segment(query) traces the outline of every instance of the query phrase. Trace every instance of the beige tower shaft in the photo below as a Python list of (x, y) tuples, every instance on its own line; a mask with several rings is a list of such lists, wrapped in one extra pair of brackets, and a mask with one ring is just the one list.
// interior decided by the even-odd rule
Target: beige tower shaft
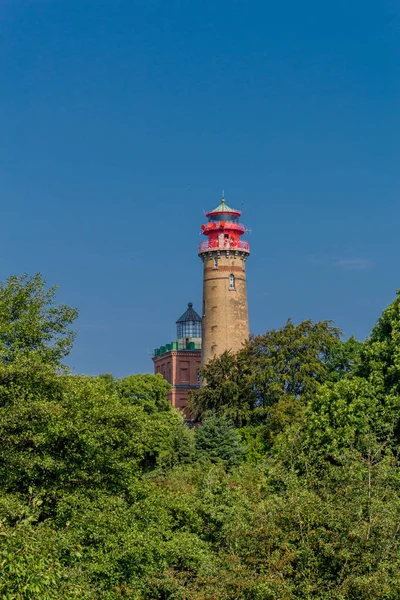
[(249, 337), (249, 326), (246, 281), (245, 261), (250, 253), (239, 250), (210, 250), (200, 254), (204, 264), (203, 295), (202, 348), (202, 364), (204, 365), (211, 359), (227, 350), (238, 351)]

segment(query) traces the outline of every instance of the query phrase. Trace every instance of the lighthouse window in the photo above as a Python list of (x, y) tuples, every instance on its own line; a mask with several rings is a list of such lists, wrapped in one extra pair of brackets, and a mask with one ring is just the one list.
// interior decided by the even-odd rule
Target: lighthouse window
[(235, 276), (232, 274), (230, 274), (229, 279), (229, 289), (231, 290), (235, 290)]
[(189, 320), (191, 321), (186, 321), (181, 323), (177, 323), (177, 335), (178, 339), (189, 340), (193, 338), (201, 338), (201, 321), (193, 321)]
[(213, 268), (217, 269), (218, 267), (218, 258), (215, 257), (213, 260), (214, 262)]

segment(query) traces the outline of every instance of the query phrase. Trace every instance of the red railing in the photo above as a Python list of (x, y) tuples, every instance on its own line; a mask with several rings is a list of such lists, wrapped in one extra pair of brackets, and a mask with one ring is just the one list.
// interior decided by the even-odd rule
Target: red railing
[(223, 239), (225, 240), (215, 240), (211, 241), (209, 240), (205, 241), (200, 244), (198, 249), (199, 253), (209, 250), (220, 249), (227, 250), (231, 249), (236, 250), (240, 250), (250, 252), (250, 247), (248, 241), (233, 241)]

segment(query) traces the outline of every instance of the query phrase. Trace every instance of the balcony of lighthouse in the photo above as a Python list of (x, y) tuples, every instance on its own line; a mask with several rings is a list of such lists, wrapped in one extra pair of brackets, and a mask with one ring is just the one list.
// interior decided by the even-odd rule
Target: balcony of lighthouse
[(237, 240), (225, 239), (208, 240), (203, 242), (199, 244), (198, 251), (199, 254), (211, 250), (229, 250), (245, 252), (250, 253), (250, 246), (247, 241)]
[(154, 352), (154, 356), (159, 356), (171, 351), (189, 351), (201, 350), (201, 338), (188, 338), (186, 339), (179, 339), (170, 343), (155, 349)]

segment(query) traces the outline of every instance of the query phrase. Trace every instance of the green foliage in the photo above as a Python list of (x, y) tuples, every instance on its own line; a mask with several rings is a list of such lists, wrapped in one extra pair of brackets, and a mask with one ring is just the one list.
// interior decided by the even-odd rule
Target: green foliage
[(205, 419), (203, 424), (196, 432), (196, 447), (200, 455), (205, 457), (212, 462), (221, 462), (228, 468), (238, 465), (243, 457), (244, 451), (238, 431), (226, 417), (213, 414), (209, 416)]
[[(292, 453), (295, 469), (284, 468), (280, 462), (274, 465), (270, 473), (272, 488), (280, 492), (273, 495), (279, 514), (276, 522), (281, 533), (288, 535), (288, 545), (280, 544), (281, 551), (288, 552), (290, 563), (287, 577), (293, 582), (294, 598), (308, 598), (309, 594), (319, 599), (338, 598), (343, 599), (396, 598), (400, 592), (399, 579), (400, 572), (398, 524), (400, 516), (399, 476), (397, 462), (390, 453), (383, 452), (371, 435), (364, 445), (364, 454), (349, 449), (342, 452), (340, 464), (326, 464), (322, 471), (319, 465), (316, 470), (308, 455), (302, 452), (298, 442), (294, 444)], [(264, 541), (260, 536), (260, 553)], [(302, 475), (297, 475), (300, 464)]]
[[(191, 409), (198, 418), (213, 411), (226, 416), (238, 427), (254, 428), (253, 438), (257, 436), (257, 445), (263, 444), (263, 451), (270, 449), (277, 435), (295, 422), (300, 423), (304, 416), (304, 411), (307, 404), (324, 382), (340, 377), (339, 373), (349, 368), (355, 354), (350, 342), (348, 346), (339, 340), (339, 330), (328, 321), (319, 322), (314, 324), (310, 321), (305, 321), (296, 326), (289, 320), (282, 329), (268, 331), (265, 335), (253, 336), (247, 345), (235, 355), (231, 353), (225, 353), (207, 364), (201, 371), (207, 385), (192, 393), (190, 400)], [(255, 452), (248, 454), (250, 460), (254, 460)], [(254, 445), (248, 440), (248, 448)]]
[(379, 393), (386, 394), (400, 394), (400, 292), (398, 292), (396, 299), (384, 310), (382, 315), (373, 329), (371, 335), (364, 345), (358, 372), (361, 376), (369, 380)]
[(328, 379), (328, 370), (326, 364), (326, 358), (339, 341), (340, 331), (328, 321), (322, 321), (314, 324), (309, 320), (303, 322), (296, 326), (290, 319), (281, 330), (272, 330), (263, 335), (254, 336), (243, 352), (247, 360), (253, 366), (251, 382), (256, 389), (257, 401), (257, 406), (268, 407), (276, 405), (284, 398), (289, 398), (304, 403), (316, 392), (320, 384)]
[(84, 576), (79, 570), (67, 569), (62, 562), (62, 544), (60, 544), (60, 533), (48, 522), (38, 522), (40, 515), (41, 500), (30, 495), (26, 506), (20, 506), (17, 513), (10, 522), (9, 504), (16, 505), (15, 500), (3, 496), (0, 508), (0, 596), (6, 600), (34, 600), (38, 598), (45, 600), (55, 600), (61, 597), (88, 600), (93, 596)]
[(206, 384), (198, 390), (193, 391), (189, 397), (189, 404), (192, 413), (197, 419), (214, 411), (224, 415), (238, 426), (242, 426), (250, 420), (254, 409), (256, 398), (250, 384), (251, 373), (251, 365), (242, 359), (242, 353), (235, 355), (230, 352), (224, 352), (223, 354), (211, 361), (201, 369), (201, 374)]
[(315, 460), (321, 455), (336, 461), (340, 461), (344, 451), (350, 448), (363, 453), (372, 435), (378, 444), (392, 445), (400, 409), (400, 396), (388, 396), (383, 400), (369, 381), (358, 377), (341, 380), (333, 386), (324, 386), (311, 402), (307, 410), (304, 427), (304, 436), (309, 452), (312, 452)]
[(400, 487), (398, 442), (400, 401), (399, 352), (400, 314), (399, 297), (384, 313), (364, 345), (351, 338), (344, 343), (330, 322), (292, 324), (254, 337), (239, 354), (225, 353), (202, 370), (207, 385), (193, 395), (192, 406), (203, 423), (199, 428), (187, 428), (182, 414), (168, 404), (169, 385), (159, 376), (133, 375), (119, 380), (108, 374), (97, 377), (71, 376), (59, 369), (74, 337), (68, 328), (76, 311), (53, 305), (53, 290), (46, 292), (40, 276), (12, 278), (0, 288), (0, 596), (8, 600), (52, 599), (107, 600), (344, 600), (397, 599), (400, 595)]
[[(142, 406), (138, 406), (107, 392), (106, 384), (100, 379), (71, 376), (63, 376), (62, 381), (63, 392), (61, 398), (53, 400), (42, 395), (31, 395), (28, 403), (24, 397), (0, 408), (0, 475), (4, 490), (25, 492), (32, 485), (53, 493), (60, 488), (65, 490), (88, 486), (94, 489), (99, 487), (115, 492), (121, 492), (142, 473), (153, 469), (160, 464), (173, 464), (180, 461), (179, 452), (184, 425), (182, 416), (171, 409), (149, 416)], [(184, 447), (181, 454), (186, 455), (187, 451)]]
[(69, 353), (74, 339), (74, 333), (69, 327), (77, 316), (77, 311), (65, 305), (56, 305), (54, 299), (56, 287), (45, 290), (45, 283), (40, 274), (31, 277), (26, 274), (20, 277), (14, 276), (10, 277), (5, 283), (0, 283), (0, 360), (3, 364), (8, 365), (27, 358), (38, 363), (43, 363), (59, 367), (61, 359)]
[(121, 398), (126, 400), (133, 404), (143, 407), (146, 412), (151, 413), (162, 411), (168, 411), (170, 407), (167, 397), (167, 395), (171, 388), (167, 381), (159, 374), (153, 375), (143, 374), (129, 376), (115, 382), (117, 392)]
[(338, 343), (333, 345), (326, 354), (324, 361), (329, 373), (328, 380), (334, 382), (341, 380), (355, 370), (359, 363), (360, 357), (363, 347), (363, 343), (355, 339), (354, 336), (352, 336), (345, 341), (338, 340)]
[(296, 326), (289, 320), (282, 329), (269, 331), (263, 335), (253, 336), (245, 348), (235, 355), (226, 353), (207, 364), (201, 371), (207, 385), (192, 394), (191, 401), (191, 408), (198, 416), (213, 410), (226, 415), (238, 426), (270, 420), (275, 420), (277, 429), (281, 428), (280, 421), (291, 421), (302, 411), (302, 407), (313, 395), (321, 384), (329, 378), (329, 370), (326, 363), (334, 348), (340, 343), (338, 330), (328, 320), (314, 324), (310, 321), (306, 321)]
[[(299, 600), (317, 599), (368, 600), (372, 597), (398, 598), (400, 569), (398, 525), (400, 512), (398, 468), (392, 456), (378, 454), (365, 458), (356, 453), (348, 452), (341, 466), (328, 465), (324, 472), (314, 471), (311, 463), (303, 466), (307, 475), (298, 476), (296, 472), (276, 463), (266, 476), (257, 468), (248, 468), (226, 475), (219, 471), (210, 471), (191, 479), (198, 491), (187, 490), (194, 510), (203, 522), (203, 537), (212, 553), (209, 560), (198, 562), (189, 570), (177, 569), (176, 565), (151, 578), (147, 598), (162, 597), (168, 591), (170, 598), (248, 599)], [(181, 491), (182, 480), (178, 483), (171, 473), (169, 485), (177, 484), (174, 495)], [(189, 480), (188, 472), (184, 480), (186, 487)], [(307, 463), (307, 457), (301, 457)]]
[(34, 527), (24, 522), (8, 529), (3, 523), (0, 539), (0, 561), (2, 576), (0, 580), (0, 594), (3, 599), (8, 600), (44, 598), (42, 600), (51, 600), (59, 598), (59, 587), (63, 578), (63, 570), (59, 562), (54, 555), (56, 547), (56, 536), (44, 526)]

